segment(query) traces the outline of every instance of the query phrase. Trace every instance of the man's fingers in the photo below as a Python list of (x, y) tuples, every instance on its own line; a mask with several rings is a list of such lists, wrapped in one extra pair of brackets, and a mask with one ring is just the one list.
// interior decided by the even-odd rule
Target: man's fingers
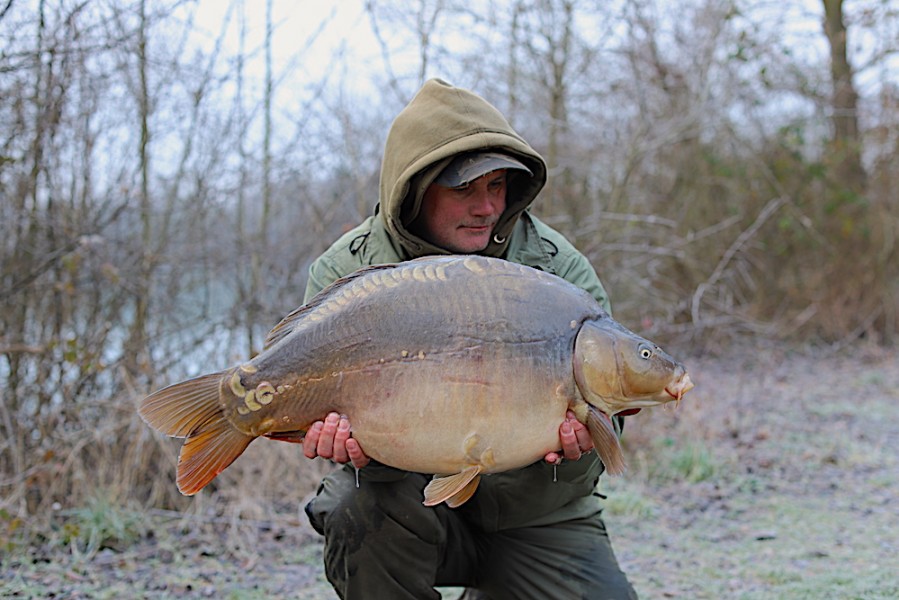
[(350, 437), (346, 442), (346, 449), (349, 459), (356, 468), (362, 468), (370, 463), (370, 458), (366, 455), (364, 453), (356, 440)]
[(565, 420), (560, 427), (560, 437), (564, 458), (568, 460), (577, 460), (581, 457), (581, 452), (577, 436), (571, 423)]
[(563, 457), (567, 460), (577, 460), (581, 458), (583, 452), (587, 452), (593, 448), (593, 443), (588, 428), (582, 423), (578, 421), (574, 413), (569, 410), (559, 429), (561, 452), (551, 452), (545, 455), (544, 460), (551, 464), (559, 464)]
[(584, 424), (579, 421), (573, 411), (568, 410), (566, 414), (566, 420), (572, 427), (577, 438), (579, 451), (583, 453), (593, 449), (593, 442), (588, 429)]
[(593, 442), (588, 429), (586, 426), (575, 419), (570, 422), (576, 436), (579, 450), (582, 452), (588, 452), (594, 447)]
[(316, 448), (317, 455), (323, 458), (331, 459), (333, 455), (334, 441), (340, 419), (340, 417), (335, 411), (328, 414), (324, 422)]
[(350, 438), (350, 425), (349, 420), (345, 417), (340, 417), (333, 444), (333, 460), (338, 463), (344, 464), (350, 461), (347, 450), (347, 442)]
[(304, 455), (310, 459), (320, 457), (333, 460), (338, 463), (343, 464), (350, 462), (357, 468), (362, 468), (370, 462), (370, 458), (363, 452), (357, 441), (352, 438), (351, 425), (347, 417), (334, 412), (328, 414), (324, 421), (318, 421), (312, 424), (307, 432), (303, 442)]
[(321, 431), (324, 424), (322, 421), (317, 421), (311, 425), (304, 438), (303, 443), (304, 456), (308, 458), (313, 459), (317, 457), (316, 450)]

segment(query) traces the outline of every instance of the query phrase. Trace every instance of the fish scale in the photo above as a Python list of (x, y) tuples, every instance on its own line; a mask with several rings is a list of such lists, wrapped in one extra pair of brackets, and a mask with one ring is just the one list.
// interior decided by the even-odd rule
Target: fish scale
[(609, 472), (621, 472), (624, 466), (620, 445), (608, 417), (628, 408), (642, 408), (678, 399), (693, 386), (683, 366), (652, 343), (631, 332), (611, 318), (587, 292), (553, 275), (498, 259), (471, 256), (435, 257), (365, 269), (337, 281), (274, 327), (262, 352), (243, 365), (169, 386), (145, 398), (138, 410), (147, 423), (165, 434), (187, 438), (178, 461), (178, 486), (184, 494), (195, 494), (240, 455), (257, 436), (299, 443), (310, 425), (332, 411), (349, 416), (354, 437), (368, 456), (397, 468), (436, 475), (425, 491), (425, 503), (458, 506), (474, 494), (481, 475), (523, 467), (560, 448), (559, 427), (569, 409), (586, 425)]

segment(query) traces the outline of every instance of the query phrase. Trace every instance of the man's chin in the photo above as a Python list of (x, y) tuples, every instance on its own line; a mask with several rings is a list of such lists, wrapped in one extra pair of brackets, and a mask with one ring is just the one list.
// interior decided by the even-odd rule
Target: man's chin
[(458, 244), (450, 251), (456, 254), (477, 254), (483, 252), (487, 247), (489, 243), (485, 242), (483, 243), (478, 243)]
[(454, 241), (453, 239), (454, 253), (465, 254), (475, 254), (483, 251), (489, 245), (491, 232), (488, 231), (484, 232), (477, 232), (465, 233), (461, 235)]

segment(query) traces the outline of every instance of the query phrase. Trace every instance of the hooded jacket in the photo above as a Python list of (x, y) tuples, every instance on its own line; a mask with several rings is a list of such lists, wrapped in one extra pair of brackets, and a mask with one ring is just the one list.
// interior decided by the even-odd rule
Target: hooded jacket
[[(511, 175), (507, 188), (506, 209), (495, 226), (492, 241), (481, 254), (498, 257), (553, 273), (589, 291), (607, 310), (611, 309), (604, 289), (590, 262), (559, 233), (527, 212), (546, 180), (546, 164), (540, 155), (514, 131), (500, 112), (479, 96), (434, 78), (428, 81), (393, 122), (385, 145), (380, 178), (378, 204), (373, 215), (341, 237), (310, 265), (305, 302), (337, 279), (365, 266), (405, 261), (427, 255), (450, 253), (413, 234), (407, 227), (417, 215), (426, 189), (457, 154), (478, 150), (496, 150), (516, 157), (530, 169), (534, 176)], [(459, 509), (488, 531), (524, 526), (544, 525), (592, 515), (600, 509), (593, 492), (604, 467), (593, 452), (576, 461), (565, 461), (556, 468), (542, 461), (518, 470), (484, 477), (474, 498)], [(403, 472), (381, 465), (370, 465), (361, 471), (361, 478), (373, 481), (387, 481), (405, 476)]]

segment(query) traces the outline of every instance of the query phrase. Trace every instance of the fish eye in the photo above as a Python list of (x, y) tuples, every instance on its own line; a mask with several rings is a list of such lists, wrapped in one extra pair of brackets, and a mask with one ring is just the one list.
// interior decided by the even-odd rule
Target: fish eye
[(652, 357), (653, 353), (652, 349), (649, 348), (644, 346), (640, 348), (639, 353), (642, 359), (648, 359)]

